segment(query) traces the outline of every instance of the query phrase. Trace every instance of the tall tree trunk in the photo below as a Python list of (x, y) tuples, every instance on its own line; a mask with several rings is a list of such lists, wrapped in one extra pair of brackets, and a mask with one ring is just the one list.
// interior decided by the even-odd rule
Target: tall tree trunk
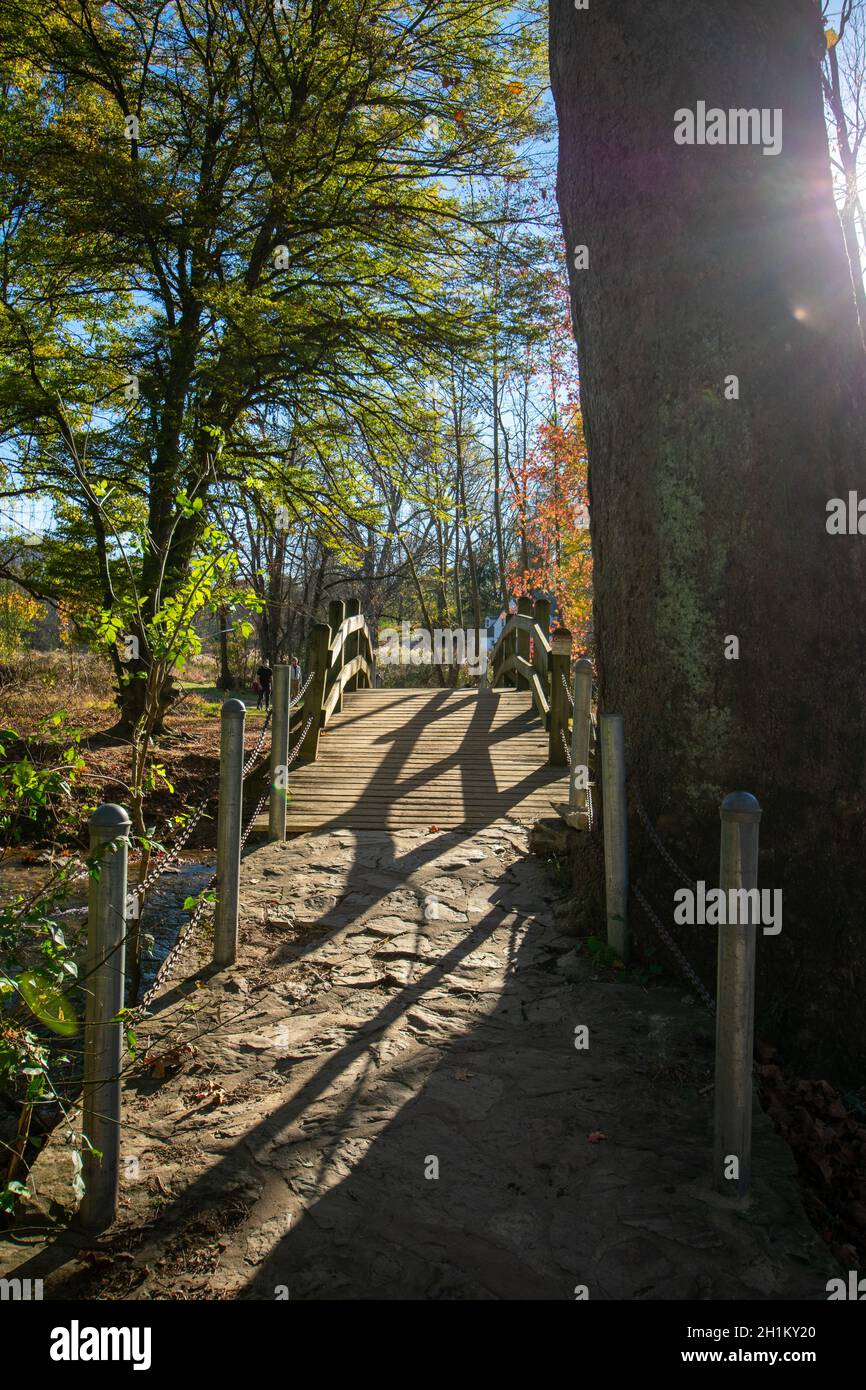
[(217, 688), (224, 691), (232, 690), (237, 687), (237, 683), (231, 671), (228, 650), (228, 633), (229, 611), (225, 605), (220, 605), (218, 613), (219, 648), (220, 670)]
[(482, 627), (481, 604), (477, 565), (472, 534), (472, 528), (468, 511), (465, 480), (465, 473), (461, 471), (460, 494), (460, 499), (464, 523), (464, 540), (469, 572), (473, 616), (476, 632), (480, 632)]
[[(691, 0), (620, 0), (576, 12), (571, 0), (551, 0), (551, 73), (560, 129), (558, 195), (567, 246), (590, 466), (595, 604), (602, 709), (624, 714), (628, 763), (651, 816), (697, 878), (716, 883), (719, 799), (737, 788), (754, 792), (762, 803), (760, 883), (784, 891), (781, 935), (759, 935), (759, 1004), (763, 1023), (809, 1071), (861, 1055), (866, 1008), (863, 919), (866, 642), (864, 537), (827, 534), (827, 501), (863, 486), (866, 378), (849, 271), (833, 197), (821, 97), (822, 28), (815, 0)], [(759, 145), (679, 145), (674, 141), (675, 113), (701, 101), (709, 107), (782, 109), (783, 150), (766, 156)], [(713, 927), (691, 932), (687, 947), (712, 979)], [(633, 855), (638, 875), (649, 868), (652, 851), (636, 826)], [(672, 900), (670, 879), (658, 881), (658, 901), (670, 919)], [(589, 269), (574, 268), (574, 249), (589, 247)], [(739, 660), (725, 658), (726, 637), (739, 639)], [(739, 400), (724, 397), (729, 377), (739, 378)]]
[(492, 384), (494, 492), (494, 519), (498, 577), (502, 602), (507, 611), (509, 599), (506, 569), (502, 509), (502, 485), (499, 437), (499, 370), (497, 352), (494, 344), (493, 357)]

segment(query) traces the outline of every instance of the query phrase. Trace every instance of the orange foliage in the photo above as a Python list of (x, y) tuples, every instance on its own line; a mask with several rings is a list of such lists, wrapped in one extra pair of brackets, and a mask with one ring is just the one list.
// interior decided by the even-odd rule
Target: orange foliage
[(554, 419), (539, 428), (534, 448), (513, 472), (512, 495), (518, 516), (522, 555), (509, 570), (510, 590), (519, 596), (540, 590), (555, 596), (561, 620), (570, 628), (579, 647), (585, 647), (591, 624), (592, 602), (592, 558), (588, 522), (587, 459), (581, 412), (576, 394), (570, 394), (564, 407), (557, 408)]

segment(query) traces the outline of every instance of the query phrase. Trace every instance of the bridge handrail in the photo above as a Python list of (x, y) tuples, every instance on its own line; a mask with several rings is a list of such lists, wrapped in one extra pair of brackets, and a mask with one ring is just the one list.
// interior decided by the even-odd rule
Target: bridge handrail
[(517, 599), (517, 611), (509, 614), (489, 657), (492, 689), (514, 683), (517, 689), (526, 691), (543, 722), (549, 738), (548, 761), (555, 766), (564, 763), (564, 742), (569, 731), (569, 714), (567, 684), (571, 666), (571, 635), (566, 628), (558, 628), (552, 639), (548, 634), (551, 604), (546, 598), (533, 601), (525, 595)]
[(370, 687), (374, 684), (375, 668), (372, 639), (366, 619), (357, 600), (350, 601), (351, 612), (345, 614), (346, 604), (336, 599), (329, 607), (329, 623), (316, 623), (310, 631), (308, 665), (312, 677), (305, 695), (302, 718), (311, 720), (298, 755), (304, 760), (315, 761), (318, 755), (319, 736), (327, 726), (333, 714), (342, 710), (342, 694), (365, 686)]
[(507, 657), (498, 668), (499, 679), (513, 671), (520, 673), (528, 682), (533, 701), (541, 717), (546, 721), (550, 713), (550, 703), (538, 672), (532, 663), (519, 655), (515, 654)]
[(533, 640), (548, 655), (550, 651), (550, 644), (548, 636), (534, 615), (511, 613), (506, 621), (499, 635), (490, 651), (490, 659), (494, 658), (499, 651), (505, 638), (515, 633), (518, 629), (527, 632)]
[(333, 664), (333, 658), (341, 649), (345, 643), (347, 637), (357, 631), (365, 632), (369, 641), (369, 633), (364, 615), (360, 613), (345, 618), (334, 633), (329, 646), (332, 662), (328, 664)]

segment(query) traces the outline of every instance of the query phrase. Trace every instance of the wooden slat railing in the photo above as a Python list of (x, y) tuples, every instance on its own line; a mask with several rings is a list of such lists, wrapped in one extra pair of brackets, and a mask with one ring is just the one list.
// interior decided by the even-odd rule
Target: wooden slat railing
[(549, 762), (557, 767), (567, 763), (570, 711), (566, 688), (570, 681), (571, 634), (566, 628), (559, 628), (549, 637), (550, 604), (548, 600), (537, 600), (534, 605), (525, 597), (518, 600), (518, 612), (509, 615), (490, 655), (491, 685), (495, 688), (512, 684), (518, 689), (527, 690), (549, 736)]
[(341, 711), (343, 694), (362, 688), (372, 687), (375, 679), (375, 666), (371, 636), (358, 600), (350, 600), (347, 605), (337, 599), (329, 605), (329, 622), (317, 624), (311, 629), (308, 652), (308, 665), (313, 674), (306, 691), (301, 719), (302, 726), (310, 722), (299, 751), (299, 758), (314, 762), (318, 755), (319, 738), (333, 714)]

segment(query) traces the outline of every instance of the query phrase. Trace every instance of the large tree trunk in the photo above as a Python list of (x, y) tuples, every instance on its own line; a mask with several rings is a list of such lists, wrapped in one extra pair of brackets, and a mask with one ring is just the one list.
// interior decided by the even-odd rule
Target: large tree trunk
[[(785, 890), (782, 935), (758, 937), (762, 1023), (811, 1071), (861, 1055), (866, 995), (863, 902), (866, 537), (829, 535), (826, 502), (864, 485), (866, 374), (843, 242), (832, 194), (819, 71), (824, 43), (815, 0), (690, 0), (619, 0), (576, 11), (571, 0), (551, 0), (551, 70), (560, 128), (558, 194), (568, 252), (590, 466), (596, 628), (602, 708), (624, 714), (629, 768), (651, 816), (696, 877), (716, 882), (719, 799), (732, 789), (752, 790), (762, 803), (760, 883)], [(783, 151), (765, 156), (760, 146), (677, 145), (674, 113), (701, 100), (709, 107), (783, 109)], [(693, 928), (686, 944), (711, 979), (715, 928)], [(636, 873), (650, 873), (647, 839), (634, 827)], [(670, 920), (673, 884), (669, 877), (653, 885)], [(574, 268), (574, 247), (589, 247), (589, 269)], [(739, 660), (724, 659), (727, 635), (739, 638)], [(740, 400), (724, 398), (729, 376), (739, 377)]]

